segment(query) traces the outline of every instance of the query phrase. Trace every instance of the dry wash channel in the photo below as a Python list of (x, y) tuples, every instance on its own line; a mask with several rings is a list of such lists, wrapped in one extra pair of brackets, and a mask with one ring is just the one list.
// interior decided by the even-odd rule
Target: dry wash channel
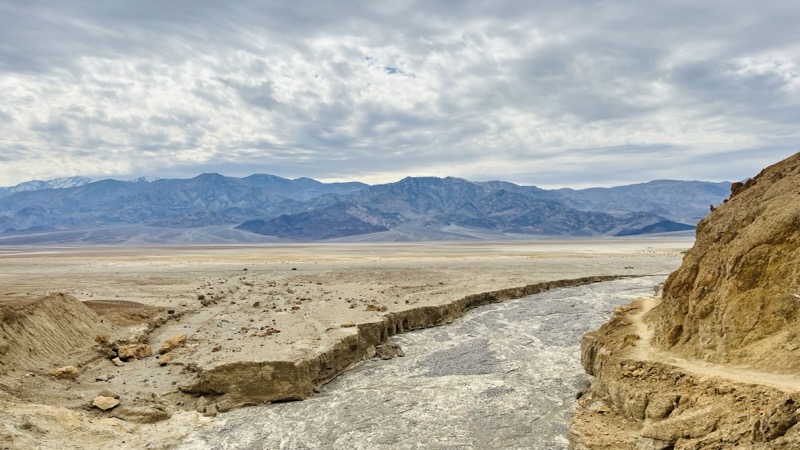
[[(395, 256), (396, 246), (376, 257), (343, 257), (341, 247), (325, 248), (328, 253), (286, 263), (288, 252), (308, 252), (308, 248), (267, 249), (243, 256), (234, 252), (209, 257), (194, 248), (177, 257), (174, 253), (146, 257), (133, 256), (99, 258), (96, 253), (0, 259), (0, 269), (13, 277), (0, 277), (0, 290), (24, 297), (3, 302), (2, 371), (0, 375), (2, 440), (10, 448), (106, 448), (110, 445), (125, 448), (172, 448), (197, 427), (203, 427), (215, 414), (242, 405), (308, 397), (324, 383), (353, 364), (387, 349), (381, 346), (392, 334), (449, 322), (473, 306), (522, 296), (566, 283), (552, 281), (567, 277), (567, 283), (583, 283), (612, 277), (616, 274), (664, 273), (676, 265), (683, 242), (643, 243), (624, 241), (607, 244), (567, 244), (561, 254), (552, 250), (562, 244), (514, 244), (513, 252), (469, 246), (440, 246), (445, 256)], [(39, 297), (56, 286), (64, 287), (65, 295)], [(524, 280), (533, 281), (522, 288), (501, 289)], [(75, 333), (63, 330), (65, 326), (77, 328)]]

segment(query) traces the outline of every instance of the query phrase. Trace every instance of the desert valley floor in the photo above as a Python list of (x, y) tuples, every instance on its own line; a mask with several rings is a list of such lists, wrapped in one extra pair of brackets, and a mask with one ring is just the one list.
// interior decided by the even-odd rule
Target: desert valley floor
[[(448, 396), (448, 389), (404, 387), (398, 379), (373, 373), (375, 363), (325, 361), (327, 372), (282, 393), (256, 391), (248, 380), (236, 379), (236, 367), (251, 370), (249, 365), (295, 364), (342, 354), (341, 345), (373, 329), (382, 330), (376, 339), (401, 344), (407, 358), (380, 362), (396, 371), (431, 375), (439, 382), (471, 383), (474, 379), (457, 377), (520, 372), (531, 380), (530, 361), (541, 350), (543, 372), (556, 376), (526, 385), (533, 390), (559, 383), (568, 397), (586, 381), (577, 362), (580, 334), (601, 324), (616, 304), (629, 303), (633, 285), (617, 283), (618, 300), (584, 301), (600, 294), (580, 289), (542, 299), (529, 324), (516, 311), (480, 325), (461, 320), (436, 330), (433, 338), (456, 346), (433, 348), (425, 357), (412, 335), (388, 337), (418, 328), (453, 322), (462, 310), (426, 323), (424, 314), (474, 295), (504, 291), (482, 303), (526, 296), (528, 291), (514, 289), (546, 282), (592, 277), (626, 276), (644, 296), (681, 263), (682, 253), (692, 245), (691, 237), (547, 240), (489, 242), (251, 245), (243, 246), (0, 248), (0, 298), (5, 336), (0, 355), (0, 448), (416, 448), (420, 432), (437, 428), (436, 421), (455, 430), (451, 442), (437, 442), (438, 449), (526, 442), (524, 427), (512, 427), (510, 438), (489, 434), (492, 423), (479, 426), (474, 436), (461, 432), (458, 424), (444, 420), (463, 405), (495, 398), (525, 400), (525, 384), (510, 386), (502, 379), (482, 378), (472, 389)], [(336, 440), (324, 423), (340, 428), (330, 411), (358, 407), (365, 392), (384, 398), (385, 414), (413, 404), (425, 411), (425, 425), (415, 429), (394, 420), (365, 422), (369, 428), (351, 432), (345, 440)], [(148, 343), (154, 352), (171, 337), (185, 335), (187, 340), (162, 355), (135, 357), (117, 366), (95, 348), (120, 343)], [(275, 414), (286, 417), (285, 430), (296, 430), (289, 416), (307, 418), (306, 439), (295, 431), (282, 436), (277, 426), (243, 436), (247, 424)], [(318, 405), (338, 389), (345, 394), (318, 408), (291, 406), (296, 412), (276, 413), (274, 409), (296, 404), (278, 403), (266, 406), (240, 406), (318, 394), (303, 403)], [(42, 307), (40, 297), (58, 293), (77, 299), (88, 311), (84, 315), (62, 297), (63, 309)], [(526, 329), (537, 330), (530, 339), (508, 345), (507, 352), (491, 339), (503, 329), (517, 336)], [(561, 392), (550, 415), (547, 401), (533, 406), (538, 417), (568, 415)], [(105, 411), (90, 406), (101, 391), (120, 397), (118, 406)], [(41, 336), (13, 337), (14, 327), (28, 320)], [(503, 412), (505, 423), (529, 423), (512, 412), (531, 415), (520, 405)], [(64, 378), (47, 376), (54, 368), (78, 366), (79, 374)], [(353, 355), (357, 361), (376, 355), (376, 347), (368, 342)], [(561, 357), (540, 343), (553, 341), (574, 355)], [(61, 333), (78, 336), (67, 350), (56, 337)], [(576, 317), (572, 322), (552, 322), (555, 312)], [(396, 386), (395, 390), (369, 391), (370, 383)], [(467, 416), (480, 423), (481, 409), (470, 406)], [(571, 303), (574, 314), (558, 309), (559, 302)], [(547, 442), (558, 447), (565, 437), (552, 435)], [(377, 428), (386, 428), (388, 438), (382, 445)], [(552, 366), (569, 359), (562, 375)], [(392, 426), (408, 428), (408, 441)], [(345, 370), (354, 368), (325, 386), (320, 386)], [(528, 296), (514, 305), (538, 301)], [(466, 363), (451, 359), (457, 354), (467, 358)], [(479, 308), (469, 314), (490, 314)], [(567, 334), (575, 342), (561, 342)]]

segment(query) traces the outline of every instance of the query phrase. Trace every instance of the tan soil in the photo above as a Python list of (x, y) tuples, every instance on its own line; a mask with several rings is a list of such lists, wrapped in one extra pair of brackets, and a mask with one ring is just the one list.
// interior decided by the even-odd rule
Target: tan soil
[(800, 401), (800, 375), (777, 373), (752, 367), (728, 365), (684, 358), (679, 354), (653, 347), (652, 342), (660, 299), (637, 299), (629, 307), (617, 309), (613, 318), (599, 330), (585, 336), (582, 348), (582, 358), (585, 370), (594, 377), (591, 388), (581, 394), (576, 404), (570, 429), (570, 441), (574, 449), (714, 449), (727, 448), (774, 449), (795, 449), (800, 445), (800, 432), (794, 425), (799, 421), (797, 405)]
[[(0, 378), (0, 422), (0, 447), (19, 448), (170, 448), (194, 428), (204, 426), (203, 416), (241, 405), (310, 396), (315, 388), (359, 360), (375, 354), (374, 346), (392, 334), (451, 321), (465, 308), (487, 302), (522, 296), (556, 284), (546, 282), (587, 277), (665, 273), (676, 266), (689, 243), (686, 239), (647, 240), (623, 239), (485, 243), (375, 244), (335, 244), (213, 247), (0, 249), (0, 308), (7, 312), (32, 308), (28, 318), (42, 324), (58, 323), (68, 328), (85, 322), (96, 326), (64, 339), (61, 347), (36, 347), (37, 339), (29, 338), (27, 348), (40, 356), (3, 360), (9, 368)], [(115, 365), (111, 360), (122, 343), (148, 343), (155, 355)], [(120, 397), (121, 404), (105, 412), (89, 406), (105, 390)], [(49, 370), (73, 364), (81, 371), (75, 381), (47, 376)], [(187, 334), (187, 342), (163, 355), (157, 354), (161, 344), (179, 334)], [(82, 311), (81, 320), (60, 318), (52, 298), (68, 310)], [(14, 332), (1, 341), (7, 355), (25, 353), (16, 348)], [(39, 299), (56, 292), (65, 294)]]

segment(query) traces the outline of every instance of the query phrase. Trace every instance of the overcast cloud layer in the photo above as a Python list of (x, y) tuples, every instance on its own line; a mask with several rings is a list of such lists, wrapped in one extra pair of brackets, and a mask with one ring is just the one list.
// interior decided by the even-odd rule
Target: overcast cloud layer
[(239, 1), (62, 1), (0, 1), (0, 187), (28, 180), (78, 175), (121, 178), (137, 176), (190, 177), (206, 171), (238, 176), (259, 172), (291, 177), (388, 183), (408, 175), (460, 176), (472, 180), (500, 179), (544, 187), (614, 185), (660, 178), (734, 180), (754, 175), (760, 168), (798, 151), (800, 136), (800, 10), (795, 1), (514, 1)]

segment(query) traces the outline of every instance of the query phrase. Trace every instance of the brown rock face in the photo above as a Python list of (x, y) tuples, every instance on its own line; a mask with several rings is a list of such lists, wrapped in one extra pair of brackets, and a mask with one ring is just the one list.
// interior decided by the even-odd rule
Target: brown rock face
[(665, 284), (659, 320), (655, 335), (656, 345), (689, 357), (722, 363), (741, 363), (755, 365), (765, 370), (791, 371), (800, 369), (800, 290), (800, 152), (762, 171), (759, 175), (745, 183), (734, 183), (731, 198), (698, 224), (696, 244), (686, 255), (681, 267), (669, 277)]

